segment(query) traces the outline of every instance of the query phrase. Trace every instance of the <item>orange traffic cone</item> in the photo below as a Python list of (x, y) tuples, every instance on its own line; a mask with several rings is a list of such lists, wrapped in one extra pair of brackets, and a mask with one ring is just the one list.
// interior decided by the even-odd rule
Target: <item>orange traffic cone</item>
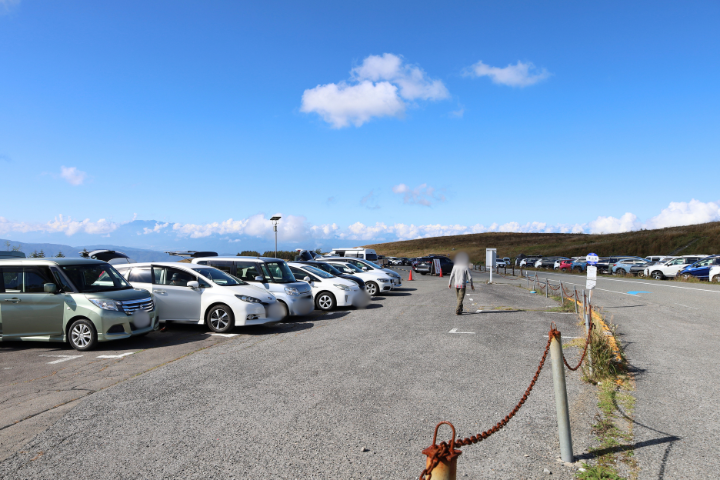
[(412, 269), (410, 269), (410, 271), (408, 281), (413, 281)]
[(440, 268), (439, 273), (439, 277), (443, 277), (442, 268)]

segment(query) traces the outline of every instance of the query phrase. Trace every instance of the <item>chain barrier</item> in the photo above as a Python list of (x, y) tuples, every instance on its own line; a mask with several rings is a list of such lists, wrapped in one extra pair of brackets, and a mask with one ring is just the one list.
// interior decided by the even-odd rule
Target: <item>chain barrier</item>
[(586, 341), (582, 355), (578, 363), (575, 367), (571, 367), (568, 362), (563, 352), (563, 361), (565, 365), (569, 370), (574, 371), (578, 370), (582, 364), (586, 356), (591, 338), (592, 331), (594, 327), (594, 322), (590, 322)]
[[(554, 324), (548, 334), (548, 341), (536, 371), (529, 385), (521, 399), (508, 415), (491, 428), (476, 435), (457, 440), (453, 439), (450, 444), (443, 441), (439, 445), (435, 445), (435, 436), (433, 440), (433, 447), (438, 447), (429, 458), (429, 463), (420, 475), (419, 480), (430, 480), (432, 476), (432, 472), (439, 463), (441, 458), (446, 458), (450, 455), (454, 455), (454, 447), (457, 445), (471, 445), (486, 439), (504, 427), (517, 413), (527, 400), (537, 381), (544, 365), (549, 351), (552, 339), (561, 334), (555, 329)], [(438, 426), (444, 423), (450, 424), (449, 422), (440, 422)]]
[(564, 285), (563, 287), (563, 291), (566, 297), (571, 298), (575, 296), (575, 292), (572, 292), (572, 291), (569, 293), (566, 291)]

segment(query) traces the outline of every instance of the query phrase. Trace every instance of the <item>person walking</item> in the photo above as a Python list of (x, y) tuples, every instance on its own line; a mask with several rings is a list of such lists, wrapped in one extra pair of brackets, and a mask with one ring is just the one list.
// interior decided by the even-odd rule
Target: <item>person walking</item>
[(463, 311), (463, 301), (465, 296), (467, 283), (469, 282), (472, 289), (474, 292), (474, 286), (473, 281), (469, 267), (469, 258), (467, 254), (463, 252), (461, 252), (456, 255), (454, 266), (450, 275), (448, 288), (452, 288), (453, 283), (456, 289), (457, 300), (456, 311), (456, 315), (461, 315)]

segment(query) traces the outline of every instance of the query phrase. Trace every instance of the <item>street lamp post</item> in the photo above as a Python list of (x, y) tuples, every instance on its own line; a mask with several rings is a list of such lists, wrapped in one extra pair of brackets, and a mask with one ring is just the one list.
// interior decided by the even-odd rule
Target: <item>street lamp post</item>
[(273, 223), (274, 230), (275, 234), (275, 256), (277, 259), (277, 227), (278, 223), (281, 218), (281, 216), (277, 215), (279, 216), (274, 216), (270, 219)]

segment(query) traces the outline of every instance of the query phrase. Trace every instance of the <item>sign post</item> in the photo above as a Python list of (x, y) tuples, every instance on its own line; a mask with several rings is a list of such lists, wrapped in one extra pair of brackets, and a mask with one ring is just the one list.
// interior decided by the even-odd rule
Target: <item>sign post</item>
[(442, 276), (441, 267), (441, 262), (439, 258), (434, 258), (433, 261), (433, 265), (435, 272), (436, 275)]
[(492, 283), (492, 272), (496, 265), (496, 248), (486, 248), (486, 268), (489, 268), (490, 276), (489, 283)]
[(594, 253), (589, 253), (586, 258), (587, 262), (586, 271), (587, 271), (586, 288), (588, 291), (587, 305), (584, 313), (586, 328), (589, 329), (590, 317), (589, 319), (588, 313), (590, 310), (592, 291), (596, 287), (597, 277), (597, 269), (596, 265), (600, 258)]

